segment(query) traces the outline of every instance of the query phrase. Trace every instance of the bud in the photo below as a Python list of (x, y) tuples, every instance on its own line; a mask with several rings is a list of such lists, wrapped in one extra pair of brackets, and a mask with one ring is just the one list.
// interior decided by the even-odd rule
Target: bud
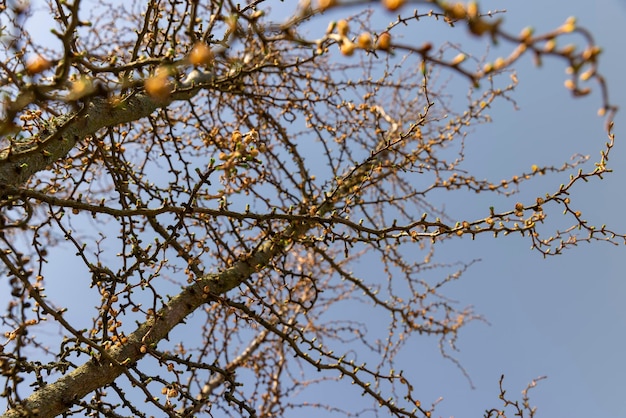
[(338, 21), (336, 25), (337, 31), (341, 36), (345, 36), (348, 34), (349, 30), (349, 26), (348, 22), (344, 19)]
[(453, 19), (464, 19), (467, 15), (467, 11), (465, 7), (462, 3), (459, 2), (454, 4), (444, 4), (444, 9), (447, 16)]
[(144, 86), (145, 90), (148, 95), (152, 98), (158, 101), (165, 101), (170, 95), (172, 88), (171, 83), (168, 78), (168, 72), (165, 68), (159, 67), (153, 76), (144, 81)]
[(372, 48), (373, 44), (371, 35), (367, 32), (363, 32), (365, 33), (360, 34), (357, 39), (357, 44), (361, 49), (365, 49), (367, 50)]
[(355, 44), (347, 40), (346, 40), (341, 44), (340, 49), (341, 53), (346, 56), (351, 56), (353, 55), (356, 48)]
[(36, 55), (28, 60), (26, 67), (26, 72), (30, 75), (38, 74), (48, 69), (52, 66), (52, 63), (40, 55)]
[(467, 57), (466, 54), (462, 53), (460, 53), (452, 60), (451, 65), (456, 66), (460, 64), (465, 61)]
[(387, 51), (390, 49), (391, 45), (391, 35), (387, 32), (383, 32), (383, 33), (379, 35), (376, 45), (376, 49)]
[(385, 8), (390, 11), (395, 11), (404, 5), (405, 1), (406, 0), (382, 0), (382, 3)]
[(205, 43), (201, 42), (197, 42), (193, 47), (189, 54), (188, 59), (191, 64), (197, 66), (208, 66), (212, 65), (213, 61), (213, 54), (211, 50)]
[(318, 0), (318, 5), (319, 9), (323, 11), (328, 9), (337, 5), (337, 1), (335, 0)]

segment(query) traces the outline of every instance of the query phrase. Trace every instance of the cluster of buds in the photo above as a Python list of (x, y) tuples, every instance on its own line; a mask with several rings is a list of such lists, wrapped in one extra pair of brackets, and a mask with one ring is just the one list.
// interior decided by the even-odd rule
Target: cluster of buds
[(478, 5), (475, 1), (471, 1), (467, 5), (461, 2), (451, 3), (447, 3), (445, 2), (441, 4), (447, 20), (451, 22), (467, 19), (468, 25), (468, 29), (473, 35), (480, 36), (487, 34), (493, 35), (502, 21), (498, 19), (493, 22), (489, 22), (482, 18), (478, 9)]
[[(212, 78), (212, 73), (198, 69), (204, 68), (208, 69), (213, 66), (214, 59), (214, 55), (210, 47), (202, 42), (197, 42), (190, 51), (186, 59), (186, 63), (191, 64), (194, 68), (182, 83), (185, 88), (191, 86), (196, 82), (203, 82)], [(161, 102), (165, 102), (170, 97), (174, 87), (173, 79), (177, 76), (177, 69), (171, 66), (162, 65), (157, 68), (152, 76), (145, 80), (144, 87), (147, 94), (155, 100)]]
[(250, 162), (258, 161), (256, 159), (261, 151), (258, 142), (259, 135), (255, 130), (242, 134), (239, 130), (235, 130), (231, 135), (231, 139), (230, 152), (220, 152), (219, 156), (219, 160), (223, 161), (221, 167), (228, 175), (238, 166), (244, 165)]
[[(381, 0), (380, 2), (387, 10), (392, 11), (396, 11), (405, 4), (406, 0)], [(323, 11), (336, 6), (339, 4), (338, 0), (318, 0), (318, 5), (319, 9)]]
[(348, 37), (350, 29), (348, 21), (344, 19), (335, 22), (331, 22), (327, 31), (327, 36), (338, 41), (341, 53), (346, 56), (352, 56), (356, 49), (368, 50), (377, 50), (388, 51), (391, 47), (391, 36), (388, 32), (384, 32), (377, 36), (375, 43), (373, 37), (369, 32), (362, 32), (355, 40), (355, 42)]

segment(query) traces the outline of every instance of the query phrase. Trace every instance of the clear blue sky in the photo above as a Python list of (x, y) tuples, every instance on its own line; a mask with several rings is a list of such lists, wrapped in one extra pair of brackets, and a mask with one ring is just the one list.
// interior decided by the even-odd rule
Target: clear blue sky
[[(471, 305), (489, 321), (489, 325), (478, 322), (469, 325), (460, 336), (457, 357), (476, 386), (473, 390), (456, 366), (438, 355), (435, 341), (416, 338), (403, 351), (405, 373), (418, 377), (415, 389), (425, 406), (441, 397), (434, 416), (462, 418), (483, 416), (486, 408), (500, 407), (498, 381), (505, 374), (504, 386), (510, 398), (520, 399), (522, 389), (536, 377), (546, 376), (531, 393), (531, 404), (538, 407), (537, 417), (626, 417), (626, 282), (623, 276), (626, 248), (603, 243), (584, 244), (557, 257), (544, 258), (529, 249), (529, 241), (516, 236), (494, 239), (484, 236), (473, 241), (465, 239), (440, 247), (437, 251), (439, 261), (482, 259), (444, 294), (457, 300), (461, 306)], [(467, 158), (478, 178), (503, 179), (528, 170), (533, 163), (561, 165), (576, 153), (591, 155), (590, 165), (597, 160), (602, 145), (607, 139), (601, 118), (594, 116), (600, 104), (598, 96), (575, 100), (564, 87), (565, 69), (561, 62), (546, 60), (542, 68), (537, 70), (528, 56), (517, 67), (520, 83), (514, 95), (520, 110), (516, 111), (507, 105), (490, 111), (495, 123), (476, 130), (468, 140)], [(626, 0), (577, 1), (553, 0), (480, 2), (483, 10), (506, 9), (503, 27), (515, 34), (530, 25), (540, 32), (557, 28), (570, 16), (576, 16), (580, 25), (590, 29), (603, 49), (600, 68), (609, 81), (611, 101), (622, 108), (616, 119), (616, 143), (610, 163), (615, 172), (603, 181), (577, 188), (573, 199), (591, 224), (607, 224), (619, 231), (626, 231), (626, 222), (622, 214), (626, 201), (623, 184), (626, 177), (626, 148), (623, 137), (626, 133)], [(554, 191), (568, 176), (545, 176), (526, 186), (520, 196), (504, 200), (486, 196), (467, 201), (455, 197), (444, 202), (450, 213), (460, 216), (468, 210), (482, 214), (492, 204), (509, 210), (516, 201)], [(413, 40), (419, 44), (431, 40), (437, 46), (450, 35), (451, 31), (416, 28)], [(331, 389), (319, 389), (320, 396), (341, 401), (344, 397)], [(465, 32), (457, 31), (455, 41), (477, 45)], [(465, 100), (465, 91), (460, 89), (459, 100)], [(384, 15), (379, 18), (392, 20), (392, 15)], [(490, 56), (499, 56), (496, 48)], [(364, 265), (363, 270), (375, 267)]]
[[(461, 336), (458, 357), (474, 381), (476, 389), (472, 391), (453, 365), (434, 361), (422, 362), (429, 366), (421, 371), (431, 384), (424, 385), (424, 392), (445, 397), (438, 407), (436, 416), (477, 417), (489, 406), (496, 406), (499, 375), (506, 374), (505, 385), (510, 395), (517, 395), (532, 378), (548, 375), (531, 393), (531, 402), (538, 407), (538, 417), (626, 417), (626, 282), (624, 278), (625, 248), (604, 244), (582, 245), (561, 256), (546, 259), (528, 250), (529, 242), (514, 236), (503, 239), (465, 240), (449, 247), (450, 254), (466, 259), (483, 258), (456, 284), (452, 295), (463, 305), (471, 304), (491, 322), (490, 326), (479, 323), (471, 324)], [(473, 157), (479, 169), (492, 178), (508, 178), (519, 167), (526, 169), (537, 160), (558, 165), (577, 152), (597, 157), (599, 147), (606, 139), (601, 130), (602, 120), (593, 116), (599, 102), (597, 98), (574, 101), (563, 86), (564, 69), (561, 63), (546, 60), (541, 70), (535, 70), (528, 58), (519, 73), (520, 84), (515, 96), (521, 109), (516, 112), (506, 107), (494, 113), (495, 123), (476, 132)], [(580, 25), (590, 28), (603, 48), (601, 67), (608, 79), (612, 101), (623, 109), (616, 119), (616, 145), (610, 163), (615, 172), (604, 180), (579, 189), (576, 198), (586, 218), (594, 225), (608, 224), (621, 231), (626, 230), (624, 217), (626, 166), (625, 128), (626, 92), (626, 0), (577, 1), (532, 1), (492, 1), (492, 8), (507, 9), (504, 27), (515, 33), (529, 25), (540, 31), (558, 27), (569, 15), (577, 16)], [(546, 193), (546, 183), (553, 188), (567, 179), (548, 177), (543, 184), (533, 183), (529, 195)], [(419, 358), (421, 346), (416, 342), (414, 358)], [(464, 202), (448, 202), (449, 209)]]

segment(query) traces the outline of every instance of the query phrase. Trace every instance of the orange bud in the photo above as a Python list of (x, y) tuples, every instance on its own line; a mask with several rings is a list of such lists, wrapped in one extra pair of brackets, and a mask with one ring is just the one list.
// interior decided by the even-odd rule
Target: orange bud
[(395, 11), (404, 5), (405, 1), (406, 0), (382, 0), (382, 3), (385, 8), (390, 11)]
[(26, 67), (26, 72), (30, 75), (38, 74), (44, 71), (52, 66), (52, 63), (40, 55), (36, 55), (28, 60)]
[(355, 48), (356, 50), (356, 46), (355, 44), (351, 42), (346, 40), (341, 44), (340, 49), (341, 53), (346, 56), (352, 56), (354, 53)]
[(493, 26), (488, 23), (483, 19), (479, 18), (474, 18), (469, 20), (468, 26), (470, 31), (473, 35), (480, 36), (493, 29)]
[(465, 7), (461, 2), (449, 5), (447, 3), (444, 7), (445, 9), (446, 15), (453, 19), (464, 19), (467, 15), (467, 11)]
[(452, 60), (451, 65), (455, 66), (460, 64), (466, 60), (467, 56), (466, 54), (462, 53), (460, 53)]
[(337, 31), (341, 36), (345, 36), (348, 34), (349, 30), (349, 23), (344, 19), (338, 21), (336, 26), (337, 30)]
[(391, 45), (391, 35), (387, 32), (383, 32), (383, 33), (379, 35), (376, 46), (376, 49), (387, 51), (390, 49)]
[(240, 142), (242, 140), (243, 136), (239, 130), (234, 130), (231, 135), (231, 141), (236, 144)]
[(172, 86), (168, 78), (167, 72), (159, 69), (154, 76), (152, 76), (146, 80), (145, 79), (144, 86), (147, 94), (154, 99), (160, 101), (165, 101), (169, 96), (172, 90)]
[(336, 6), (337, 2), (336, 0), (318, 0), (318, 7), (323, 11), (332, 7)]
[(213, 62), (213, 54), (211, 50), (205, 43), (201, 42), (197, 42), (193, 47), (189, 54), (188, 59), (191, 64), (198, 66), (204, 65), (205, 66), (210, 66)]
[(373, 44), (371, 35), (367, 32), (363, 32), (365, 33), (360, 34), (357, 39), (357, 45), (362, 49), (371, 49)]

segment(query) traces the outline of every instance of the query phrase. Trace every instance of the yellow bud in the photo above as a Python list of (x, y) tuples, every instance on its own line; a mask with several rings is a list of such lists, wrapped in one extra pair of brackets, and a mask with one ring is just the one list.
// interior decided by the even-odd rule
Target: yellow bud
[(560, 28), (563, 33), (569, 33), (573, 32), (576, 28), (576, 18), (574, 17), (569, 17), (566, 21), (564, 25)]
[(523, 29), (520, 34), (520, 38), (522, 41), (526, 41), (531, 37), (533, 33), (533, 29), (531, 27), (527, 27)]
[(336, 25), (337, 31), (341, 36), (345, 36), (348, 34), (349, 30), (349, 23), (344, 19), (338, 21)]
[(492, 26), (483, 19), (479, 18), (474, 18), (469, 21), (468, 27), (471, 33), (477, 36), (481, 36), (492, 29)]
[(592, 47), (585, 49), (582, 54), (582, 58), (587, 61), (592, 60), (598, 55), (601, 53), (601, 48), (597, 46), (592, 46)]
[(467, 11), (465, 7), (462, 3), (458, 2), (450, 5), (445, 3), (444, 8), (446, 15), (453, 19), (464, 19), (467, 15)]
[(71, 84), (71, 88), (67, 98), (70, 100), (77, 100), (86, 96), (92, 94), (96, 91), (96, 87), (90, 78), (83, 76)]
[(346, 40), (341, 44), (340, 49), (341, 53), (346, 56), (351, 56), (353, 55), (356, 48), (355, 44), (349, 41)]
[(160, 69), (158, 69), (155, 75), (145, 80), (144, 85), (145, 90), (148, 95), (154, 99), (160, 101), (165, 101), (169, 96), (172, 90), (172, 86), (168, 78), (167, 72)]
[(371, 49), (373, 44), (371, 35), (367, 32), (364, 32), (358, 36), (357, 41), (359, 48), (364, 49)]
[(503, 68), (504, 67), (506, 63), (504, 59), (500, 57), (496, 59), (493, 64), (493, 69), (495, 70), (499, 70)]
[(580, 80), (585, 81), (589, 80), (595, 73), (595, 69), (593, 68), (592, 68), (580, 74)]
[(337, 2), (336, 0), (318, 0), (318, 7), (323, 11), (332, 7), (336, 6)]
[(231, 135), (231, 141), (235, 143), (239, 143), (242, 140), (243, 136), (239, 130), (234, 130)]
[(387, 32), (383, 32), (383, 33), (379, 35), (376, 45), (376, 49), (387, 51), (390, 49), (391, 45), (391, 35)]
[(455, 66), (460, 64), (465, 61), (467, 57), (464, 53), (460, 53), (452, 60), (451, 65)]
[(211, 50), (205, 43), (201, 42), (197, 42), (192, 48), (189, 54), (188, 59), (191, 64), (197, 66), (208, 66), (212, 65), (213, 61), (213, 54)]
[(479, 15), (478, 7), (478, 4), (474, 1), (472, 1), (468, 4), (467, 9), (467, 13), (468, 17), (473, 18)]
[(385, 8), (390, 11), (395, 11), (404, 5), (405, 1), (406, 0), (382, 0), (382, 3)]
[(26, 72), (30, 75), (38, 74), (44, 71), (52, 66), (52, 63), (40, 55), (36, 55), (28, 60), (26, 67)]

